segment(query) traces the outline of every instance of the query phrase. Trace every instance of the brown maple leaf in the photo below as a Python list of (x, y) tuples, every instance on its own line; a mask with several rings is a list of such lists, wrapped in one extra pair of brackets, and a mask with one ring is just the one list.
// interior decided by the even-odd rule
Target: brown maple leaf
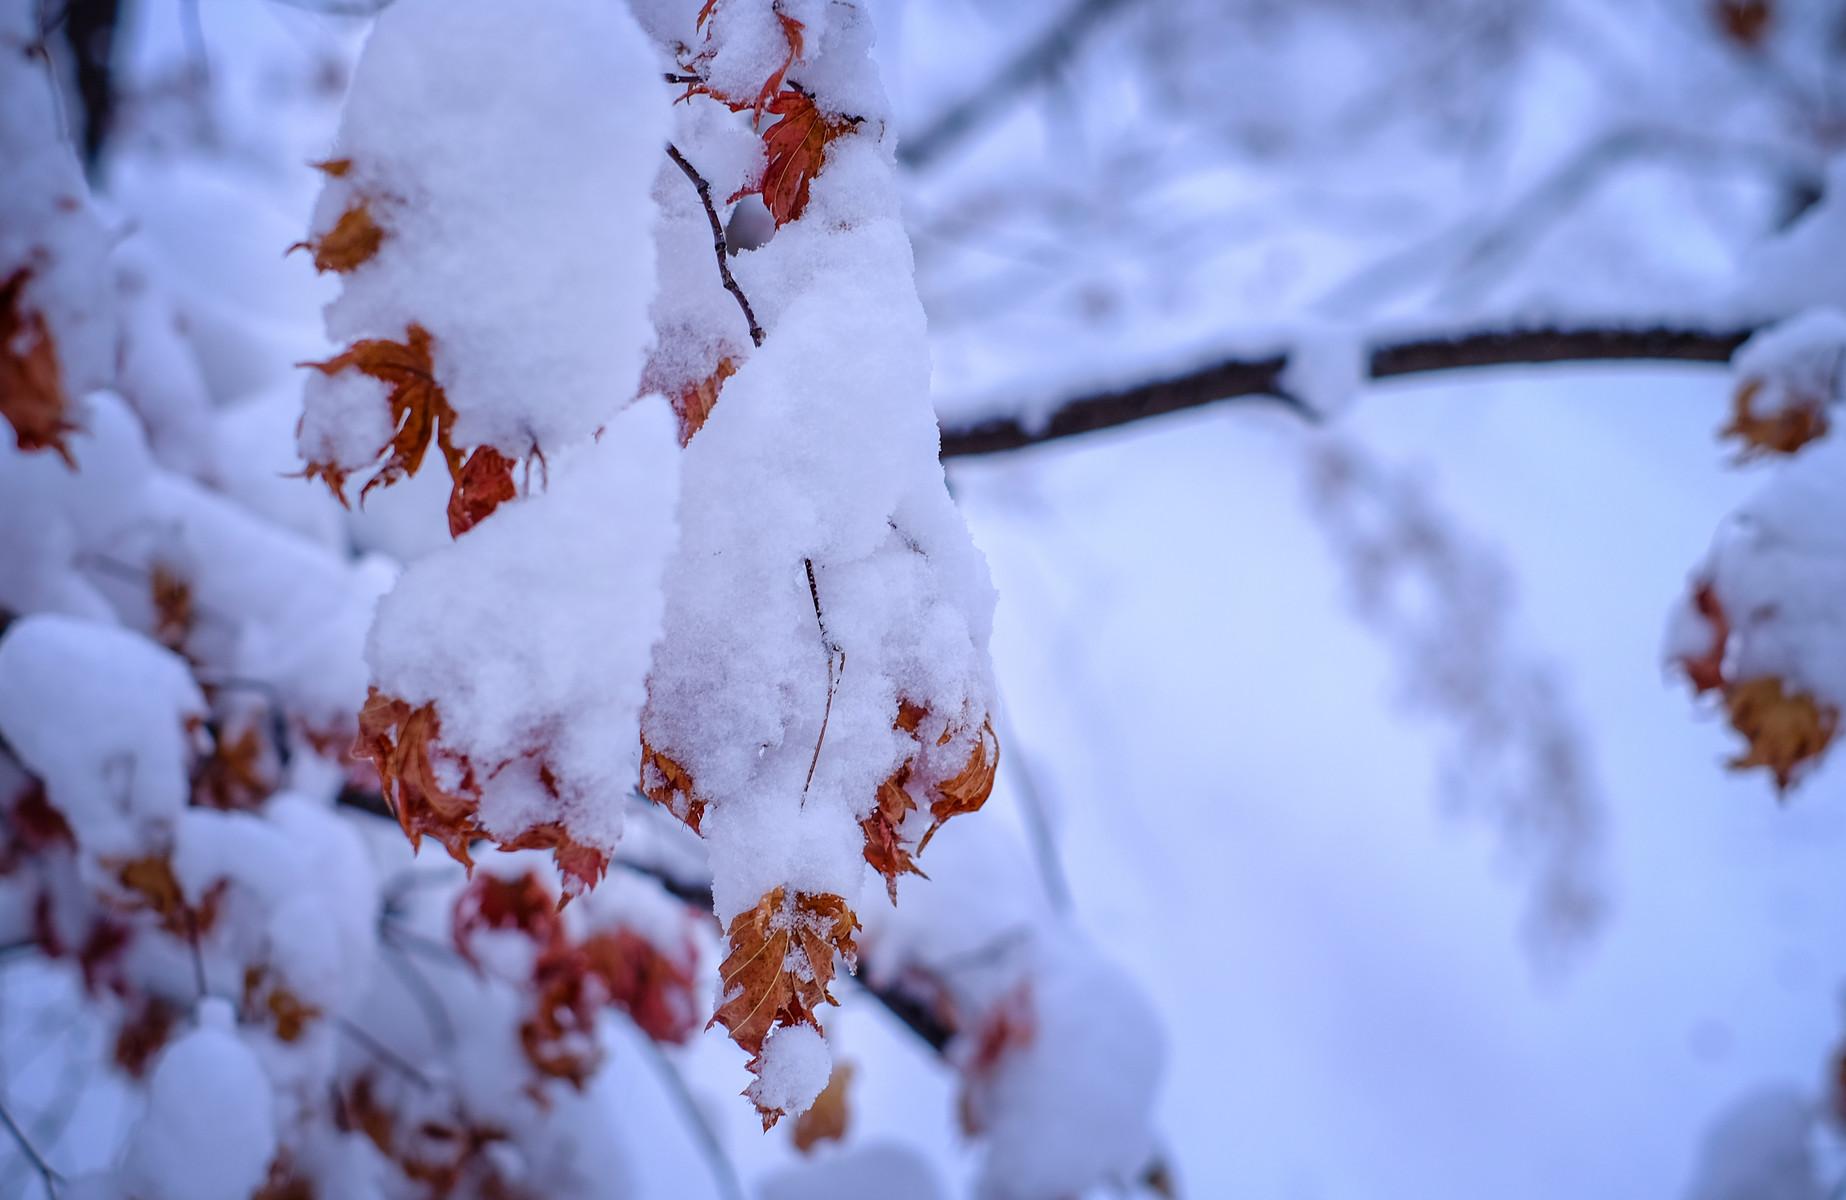
[(472, 451), (455, 480), (447, 510), (450, 537), (459, 537), (490, 514), (503, 502), (514, 499), (518, 493), (513, 478), (515, 460), (502, 454), (492, 446), (480, 446)]
[(359, 716), (359, 734), (351, 752), (354, 758), (371, 760), (377, 770), (383, 795), (391, 805), (414, 849), (426, 833), (437, 839), (454, 859), (472, 870), (469, 841), (480, 833), (474, 819), (478, 802), (471, 769), (461, 769), (459, 791), (450, 791), (439, 780), (433, 756), (439, 754), (439, 719), (433, 703), (413, 709), (408, 703), (372, 687)]
[[(393, 437), (376, 452), (383, 463), (361, 490), (361, 502), (374, 487), (387, 487), (418, 470), (431, 443), (438, 445), (453, 479), (459, 479), (463, 456), (451, 441), (455, 414), (434, 374), (432, 337), (418, 324), (409, 325), (405, 340), (362, 339), (332, 359), (300, 364), (330, 376), (351, 369), (387, 384)], [(323, 480), (345, 505), (343, 487), (346, 471), (332, 464), (310, 462), (302, 475)]]
[(968, 760), (957, 774), (934, 785), (930, 810), (933, 822), (918, 844), (917, 854), (921, 854), (937, 830), (948, 820), (955, 816), (980, 810), (990, 795), (995, 782), (999, 757), (999, 744), (989, 717), (984, 721)]
[(526, 1057), (540, 1075), (564, 1080), (580, 1090), (601, 1064), (602, 1050), (594, 1032), (598, 1006), (582, 956), (569, 947), (560, 947), (539, 957), (533, 980), (535, 1011), (520, 1025), (520, 1039)]
[(55, 451), (71, 471), (78, 467), (66, 441), (66, 436), (79, 428), (70, 418), (54, 343), (41, 313), (24, 309), (23, 292), (31, 274), (31, 267), (21, 267), (0, 284), (0, 414), (12, 425), (18, 449), (28, 452), (46, 449)]
[(150, 598), (153, 611), (155, 640), (171, 651), (183, 654), (183, 647), (193, 628), (195, 616), (192, 592), (188, 582), (164, 563), (155, 562), (149, 573)]
[(1029, 981), (1024, 981), (1006, 993), (987, 1010), (974, 1031), (970, 1048), (960, 1064), (963, 1086), (958, 1102), (958, 1114), (963, 1131), (970, 1136), (978, 1135), (987, 1126), (986, 1094), (1002, 1064), (1016, 1052), (1032, 1045), (1038, 1037), (1038, 1021), (1034, 996)]
[(311, 1023), (323, 1014), (320, 1008), (302, 1001), (299, 996), (274, 981), (266, 968), (260, 965), (251, 965), (244, 970), (243, 1006), (245, 1013), (264, 1012), (279, 1041), (291, 1044), (299, 1040)]
[[(782, 87), (788, 71), (803, 54), (805, 41), (803, 23), (787, 15), (779, 2), (772, 2), (772, 9), (781, 27), (787, 50), (780, 65), (767, 76), (754, 97), (733, 97), (719, 92), (702, 79), (690, 84), (681, 99), (703, 94), (713, 97), (737, 112), (749, 107), (757, 117)], [(705, 0), (696, 18), (696, 27), (704, 33), (708, 43), (712, 35), (707, 27), (719, 0)], [(698, 68), (710, 60), (712, 52), (708, 47), (697, 56), (688, 70), (695, 75), (703, 74)]]
[(831, 121), (820, 112), (811, 96), (797, 89), (780, 92), (766, 107), (780, 118), (763, 131), (766, 162), (759, 182), (740, 190), (729, 198), (730, 203), (750, 194), (759, 194), (778, 227), (800, 218), (808, 202), (811, 180), (822, 171), (827, 145), (859, 124), (857, 117)]
[(113, 1058), (117, 1066), (131, 1078), (139, 1079), (144, 1076), (156, 1055), (165, 1047), (182, 1014), (177, 1007), (158, 997), (143, 995), (132, 1006), (117, 1029), (113, 1045)]
[(729, 355), (721, 358), (711, 375), (685, 387), (672, 395), (672, 406), (679, 420), (681, 446), (687, 445), (703, 426), (715, 405), (724, 382), (737, 372), (734, 361)]
[(790, 893), (780, 886), (761, 898), (757, 906), (734, 917), (727, 931), (729, 952), (720, 969), (723, 999), (707, 1026), (722, 1024), (756, 1064), (768, 1033), (775, 1027), (797, 1024), (819, 1025), (815, 1011), (819, 1006), (837, 1004), (828, 990), (835, 973), (835, 953), (844, 958), (850, 971), (857, 968), (854, 934), (861, 926), (843, 897), (831, 894)]
[(275, 789), (266, 769), (269, 748), (259, 725), (252, 721), (235, 737), (219, 734), (209, 754), (201, 759), (193, 780), (193, 803), (198, 806), (226, 811), (254, 811)]
[(1749, 742), (1747, 751), (1729, 762), (1734, 771), (1763, 766), (1771, 772), (1780, 792), (1786, 792), (1800, 768), (1824, 755), (1838, 729), (1840, 716), (1838, 709), (1804, 693), (1785, 688), (1783, 680), (1767, 677), (1727, 687), (1725, 699), (1732, 726)]
[(299, 249), (308, 249), (318, 273), (348, 273), (371, 259), (378, 252), (384, 237), (384, 230), (378, 225), (364, 202), (360, 201), (343, 213), (328, 232), (318, 237), (295, 243), (289, 247), (289, 252)]
[(451, 933), (458, 953), (473, 966), (480, 967), (473, 948), (477, 933), (484, 930), (515, 931), (531, 939), (541, 949), (560, 943), (565, 935), (555, 896), (534, 871), (529, 871), (510, 879), (485, 873), (475, 877), (457, 893), (451, 908)]
[(686, 1043), (697, 1029), (698, 996), (695, 975), (697, 960), (695, 947), (688, 941), (677, 959), (666, 954), (650, 940), (631, 928), (619, 926), (598, 931), (581, 941), (579, 948), (590, 972), (599, 978), (610, 1002), (623, 1009), (643, 1032), (657, 1042)]
[(836, 1064), (826, 1086), (808, 1109), (797, 1118), (793, 1139), (796, 1148), (805, 1155), (821, 1142), (842, 1140), (850, 1124), (851, 1115), (848, 1094), (855, 1071), (854, 1063), (843, 1061)]
[(699, 833), (707, 802), (697, 792), (689, 772), (674, 759), (651, 746), (644, 733), (641, 739), (641, 757), (638, 787), (650, 800), (666, 809), (681, 820), (695, 833)]
[(1829, 421), (1824, 397), (1801, 395), (1793, 397), (1777, 411), (1762, 415), (1755, 411), (1755, 402), (1763, 387), (1761, 379), (1747, 379), (1734, 391), (1732, 419), (1719, 433), (1720, 438), (1732, 438), (1740, 443), (1740, 457), (1749, 458), (1769, 454), (1793, 454), (1828, 431)]

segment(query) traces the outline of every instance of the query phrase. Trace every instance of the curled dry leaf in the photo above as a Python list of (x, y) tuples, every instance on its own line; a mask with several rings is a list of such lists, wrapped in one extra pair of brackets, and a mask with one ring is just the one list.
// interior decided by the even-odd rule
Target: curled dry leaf
[(1724, 687), (1723, 661), (1729, 636), (1729, 622), (1710, 582), (1701, 582), (1694, 591), (1693, 602), (1696, 613), (1711, 631), (1711, 641), (1707, 652), (1697, 656), (1684, 656), (1679, 661), (1697, 695)]
[(215, 923), (218, 906), (226, 886), (222, 879), (206, 891), (196, 909), (188, 905), (169, 856), (162, 853), (106, 863), (129, 898), (126, 906), (131, 910), (146, 910), (156, 915), (163, 930), (181, 939), (190, 939), (210, 930)]
[[(756, 907), (733, 917), (727, 932), (729, 952), (720, 969), (723, 1000), (706, 1027), (722, 1023), (738, 1045), (751, 1054), (749, 1070), (760, 1075), (764, 1040), (774, 1028), (798, 1024), (820, 1028), (816, 1008), (837, 1003), (829, 993), (836, 953), (846, 961), (849, 970), (856, 969), (855, 933), (861, 925), (840, 895), (793, 892), (780, 886), (764, 896)], [(767, 1130), (782, 1114), (759, 1107)]]
[[(329, 375), (352, 369), (387, 385), (393, 437), (376, 452), (383, 464), (361, 490), (361, 501), (375, 487), (388, 486), (418, 470), (432, 441), (438, 446), (454, 479), (459, 479), (463, 459), (451, 440), (455, 414), (435, 376), (431, 336), (419, 325), (409, 325), (404, 341), (364, 338), (330, 360), (301, 364)], [(345, 470), (333, 463), (310, 462), (303, 473), (306, 477), (322, 479), (344, 506)]]
[(1764, 385), (1761, 379), (1745, 379), (1733, 393), (1731, 421), (1720, 431), (1720, 437), (1735, 439), (1740, 445), (1740, 454), (1746, 458), (1770, 454), (1790, 455), (1826, 434), (1829, 426), (1825, 397), (1801, 395), (1792, 397), (1778, 408), (1766, 413), (1758, 412), (1756, 406)]
[(194, 805), (225, 811), (256, 811), (277, 788), (267, 768), (269, 748), (258, 723), (250, 722), (235, 737), (220, 731), (208, 753), (201, 758), (192, 782), (192, 797)]
[[(768, 75), (754, 96), (733, 96), (721, 93), (702, 80), (689, 85), (682, 99), (701, 94), (711, 96), (737, 112), (749, 107), (758, 117), (771, 99), (782, 87), (788, 72), (804, 52), (804, 24), (786, 14), (779, 2), (772, 2), (772, 9), (779, 22), (786, 46), (786, 52), (779, 66)], [(696, 18), (696, 26), (705, 36), (708, 46), (685, 67), (690, 74), (704, 76), (703, 67), (711, 58), (709, 26), (720, 0), (705, 0)]]
[(562, 940), (564, 931), (555, 896), (535, 872), (529, 871), (511, 879), (484, 873), (473, 878), (456, 895), (451, 910), (451, 934), (458, 953), (478, 969), (480, 964), (475, 952), (476, 935), (484, 931), (515, 931), (529, 938), (542, 949)]
[(992, 726), (991, 718), (986, 718), (977, 736), (969, 758), (957, 774), (935, 785), (930, 810), (934, 822), (918, 844), (918, 854), (924, 850), (936, 831), (948, 820), (955, 816), (978, 811), (990, 796), (995, 782), (999, 757), (999, 743)]
[(1038, 1022), (1034, 996), (1029, 982), (1023, 982), (1006, 993), (988, 1009), (977, 1025), (959, 1063), (962, 1077), (962, 1088), (958, 1102), (958, 1115), (964, 1133), (974, 1137), (985, 1129), (989, 1118), (987, 1095), (1002, 1064), (1014, 1053), (1031, 1045), (1038, 1036)]
[(114, 1041), (112, 1057), (117, 1067), (134, 1080), (143, 1078), (157, 1055), (167, 1044), (182, 1015), (178, 1008), (157, 996), (144, 994), (135, 999), (118, 1027)]
[[(381, 790), (415, 849), (425, 833), (437, 839), (454, 859), (472, 871), (470, 840), (493, 840), (502, 850), (531, 849), (551, 850), (567, 886), (558, 902), (560, 909), (576, 892), (596, 886), (607, 869), (608, 855), (578, 841), (563, 824), (549, 823), (530, 827), (509, 838), (488, 833), (477, 820), (480, 795), (475, 763), (442, 745), (438, 709), (431, 703), (416, 708), (373, 687), (359, 717), (359, 734), (352, 751), (354, 759), (371, 759), (380, 778)], [(539, 782), (556, 796), (557, 784), (547, 764), (539, 764)], [(485, 770), (488, 778), (511, 763), (494, 763)]]
[(796, 1148), (804, 1154), (811, 1153), (814, 1147), (824, 1141), (839, 1141), (843, 1138), (850, 1124), (851, 1113), (848, 1094), (855, 1071), (854, 1063), (842, 1061), (835, 1065), (827, 1085), (809, 1108), (797, 1118), (793, 1139)]
[(533, 1012), (520, 1026), (521, 1045), (529, 1062), (543, 1076), (562, 1079), (580, 1090), (601, 1064), (603, 1053), (594, 1030), (599, 1000), (579, 956), (569, 947), (561, 946), (540, 956), (532, 984), (536, 999)]
[(156, 642), (180, 655), (194, 625), (195, 613), (191, 587), (183, 577), (164, 563), (156, 562), (149, 572), (150, 599), (154, 618), (153, 632)]
[(79, 427), (70, 420), (54, 343), (41, 314), (24, 308), (23, 293), (32, 271), (24, 266), (0, 283), (0, 413), (12, 426), (18, 448), (26, 452), (53, 449), (73, 472), (77, 466), (65, 438)]
[(278, 1039), (285, 1043), (294, 1043), (304, 1034), (311, 1023), (322, 1015), (321, 1008), (304, 1002), (293, 992), (277, 983), (263, 966), (253, 965), (245, 969), (243, 988), (243, 1008), (246, 1014), (259, 1014), (266, 1019)]

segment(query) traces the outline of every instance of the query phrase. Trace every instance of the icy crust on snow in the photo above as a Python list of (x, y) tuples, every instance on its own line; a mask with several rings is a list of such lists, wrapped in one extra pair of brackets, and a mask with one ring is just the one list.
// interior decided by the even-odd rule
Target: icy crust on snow
[(100, 853), (132, 854), (164, 832), (188, 801), (191, 725), (204, 713), (204, 702), (183, 660), (130, 631), (79, 618), (43, 613), (15, 621), (0, 639), (0, 735), (27, 768), (44, 783), (48, 801), (63, 815), (80, 841)]
[[(1720, 528), (1707, 559), (1693, 578), (1710, 586), (1730, 626), (1722, 665), (1724, 678), (1741, 682), (1772, 676), (1837, 708), (1846, 708), (1846, 618), (1839, 601), (1846, 593), (1846, 439), (1835, 435), (1817, 441), (1792, 458)], [(1676, 609), (1667, 632), (1669, 651), (1693, 659), (1710, 650), (1712, 632), (1687, 599)]]
[[(702, 828), (710, 840), (717, 914), (725, 921), (783, 883), (805, 892), (856, 896), (862, 871), (860, 819), (917, 741), (893, 728), (900, 699), (929, 710), (929, 737), (954, 729), (944, 760), (967, 761), (992, 693), (987, 654), (994, 596), (984, 563), (945, 490), (928, 390), (929, 359), (909, 244), (900, 222), (889, 149), (864, 130), (833, 141), (803, 217), (779, 229), (767, 247), (739, 256), (734, 267), (766, 330), (765, 341), (726, 383), (711, 417), (684, 452), (680, 548), (668, 572), (666, 631), (655, 654), (644, 730), (651, 746), (684, 767), (709, 809)], [(862, 54), (863, 25), (834, 20), (827, 32)]]
[[(324, 236), (347, 210), (362, 204), (384, 234), (376, 255), (346, 276), (343, 293), (327, 310), (328, 333), (342, 344), (369, 337), (402, 340), (413, 323), (433, 335), (435, 374), (456, 414), (455, 441), (462, 446), (492, 444), (511, 456), (556, 451), (591, 434), (633, 397), (645, 346), (654, 252), (649, 191), (665, 144), (670, 93), (660, 81), (660, 65), (624, 5), (584, 0), (529, 6), (494, 0), (401, 0), (381, 13), (356, 70), (331, 160), (351, 162), (342, 175), (330, 175), (316, 207), (311, 233)], [(362, 395), (315, 384), (300, 435), (304, 454), (355, 467), (370, 461), (382, 444), (379, 421), (352, 420)]]
[(258, 1059), (238, 1035), (229, 1002), (212, 998), (199, 1005), (198, 1026), (169, 1046), (159, 1057), (148, 1087), (146, 1115), (134, 1133), (124, 1174), (133, 1194), (156, 1200), (242, 1200), (261, 1189), (277, 1146), (271, 1086)]
[(1788, 411), (1846, 404), (1846, 313), (1836, 308), (1815, 308), (1772, 326), (1751, 337), (1734, 355), (1731, 371), (1743, 386), (1756, 386), (1749, 401), (1753, 414), (1767, 418)]
[(41, 316), (54, 347), (64, 394), (73, 401), (87, 391), (107, 384), (114, 357), (115, 329), (107, 261), (111, 242), (90, 204), (87, 186), (68, 147), (45, 62), (21, 49), (38, 41), (37, 5), (13, 0), (0, 9), (0, 147), (0, 163), (4, 163), (4, 185), (0, 187), (0, 285), (24, 270), (28, 272), (20, 303), (24, 310)]
[(793, 1116), (806, 1111), (826, 1086), (832, 1070), (831, 1054), (820, 1030), (804, 1023), (780, 1028), (767, 1039), (761, 1053), (756, 1077), (746, 1090), (746, 1095), (762, 1109)]
[[(509, 840), (525, 829), (561, 818), (577, 840), (611, 853), (621, 833), (622, 806), (636, 778), (638, 714), (645, 697), (644, 677), (663, 616), (662, 573), (674, 545), (678, 456), (671, 415), (657, 396), (638, 403), (612, 420), (601, 439), (553, 462), (549, 489), (505, 504), (466, 537), (415, 562), (381, 603), (366, 645), (377, 687), (415, 707), (437, 705), (442, 745), (471, 759), (482, 794), (479, 814), (486, 831)], [(541, 754), (559, 793), (554, 797), (538, 776)]]

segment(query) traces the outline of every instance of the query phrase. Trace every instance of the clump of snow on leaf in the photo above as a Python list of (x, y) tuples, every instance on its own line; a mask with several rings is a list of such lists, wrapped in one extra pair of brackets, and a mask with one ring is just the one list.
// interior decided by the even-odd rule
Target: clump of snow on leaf
[(792, 1025), (780, 1029), (768, 1038), (761, 1053), (758, 1075), (745, 1093), (762, 1109), (777, 1111), (785, 1115), (795, 1115), (807, 1110), (827, 1084), (832, 1069), (831, 1054), (820, 1031), (809, 1025)]
[[(459, 444), (496, 446), (511, 457), (558, 449), (592, 434), (630, 400), (641, 363), (653, 265), (649, 189), (666, 135), (667, 105), (652, 52), (623, 5), (584, 0), (534, 7), (491, 0), (401, 0), (381, 13), (357, 68), (331, 161), (347, 165), (330, 175), (316, 209), (313, 235), (327, 235), (346, 212), (362, 206), (383, 233), (374, 255), (353, 269), (326, 319), (336, 340), (403, 337), (411, 324), (427, 330), (435, 343), (435, 376), (453, 408)], [(378, 421), (351, 423), (364, 395), (315, 385), (300, 434), (304, 453), (358, 468), (378, 450)]]

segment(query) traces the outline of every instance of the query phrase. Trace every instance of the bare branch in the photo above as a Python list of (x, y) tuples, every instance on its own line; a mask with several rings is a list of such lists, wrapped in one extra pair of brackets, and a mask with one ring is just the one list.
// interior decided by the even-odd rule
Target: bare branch
[[(1373, 380), (1485, 367), (1576, 362), (1669, 361), (1723, 364), (1752, 331), (1748, 329), (1547, 327), (1479, 330), (1457, 334), (1380, 343), (1372, 347), (1367, 377)], [(1283, 387), (1282, 379), (1288, 360), (1285, 353), (1270, 356), (1219, 361), (1179, 375), (1065, 400), (1042, 422), (1028, 423), (1012, 416), (942, 429), (943, 458), (993, 453), (1128, 424), (1153, 417), (1229, 400), (1250, 399), (1279, 403), (1312, 421), (1316, 415)]]
[(673, 144), (669, 143), (666, 148), (670, 158), (695, 186), (711, 227), (718, 268), (724, 286), (735, 298), (746, 320), (753, 344), (759, 348), (763, 343), (764, 334), (744, 293), (733, 276), (728, 264), (728, 251), (723, 226), (719, 219), (711, 196), (709, 183)]

